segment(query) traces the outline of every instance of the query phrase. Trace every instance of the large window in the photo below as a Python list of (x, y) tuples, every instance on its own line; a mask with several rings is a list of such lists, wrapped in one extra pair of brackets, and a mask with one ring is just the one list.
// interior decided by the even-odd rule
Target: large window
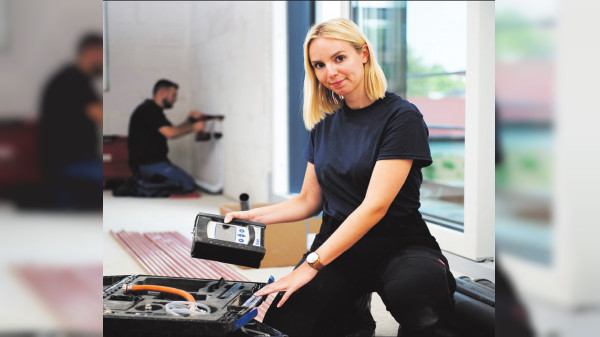
[(315, 6), (315, 22), (319, 23), (334, 18), (342, 17), (354, 20), (370, 40), (388, 81), (389, 90), (413, 102), (421, 111), (430, 129), (430, 143), (434, 164), (423, 170), (424, 182), (421, 191), (422, 212), (430, 230), (445, 251), (476, 261), (493, 259), (494, 255), (494, 38), (494, 5), (492, 1), (470, 2), (353, 1), (316, 1)]
[(506, 4), (498, 7), (496, 14), (496, 89), (499, 129), (499, 161), (496, 171), (497, 201), (497, 240), (502, 251), (546, 265), (552, 265), (552, 211), (554, 180), (554, 133), (553, 120), (555, 92), (554, 58), (556, 39), (554, 35), (556, 23), (553, 19), (553, 11), (557, 10), (555, 4), (551, 4), (543, 11), (532, 10), (524, 11)]
[(429, 222), (460, 231), (464, 229), (464, 181), (465, 127), (466, 36), (466, 2), (438, 2), (352, 1), (351, 6), (352, 18), (359, 26), (371, 42), (388, 81), (388, 90), (408, 99), (419, 108), (430, 130), (430, 146), (434, 163), (423, 170), (424, 177), (421, 212)]
[(445, 250), (470, 259), (480, 261), (494, 257), (494, 164), (494, 6), (493, 2), (435, 2), (351, 1), (350, 16), (359, 26), (371, 42), (388, 80), (389, 90), (416, 104), (430, 129), (430, 146), (434, 163), (423, 170), (424, 180), (421, 192), (421, 211), (433, 234)]

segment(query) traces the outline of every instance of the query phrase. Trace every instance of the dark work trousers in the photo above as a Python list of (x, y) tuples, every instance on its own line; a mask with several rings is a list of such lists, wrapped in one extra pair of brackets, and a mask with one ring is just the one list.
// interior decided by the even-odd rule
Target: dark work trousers
[[(456, 288), (456, 284), (447, 260), (440, 251), (424, 246), (408, 245), (398, 249), (392, 249), (390, 253), (384, 249), (380, 249), (385, 256), (374, 254), (370, 264), (360, 259), (353, 259), (351, 255), (344, 258), (344, 254), (322, 270), (308, 283), (294, 293), (281, 308), (275, 307), (284, 293), (278, 294), (265, 316), (264, 323), (277, 329), (291, 337), (308, 336), (346, 336), (360, 328), (365, 315), (364, 310), (359, 310), (356, 305), (375, 291), (380, 295), (387, 309), (401, 326), (402, 336), (431, 336), (433, 329), (444, 324), (454, 305), (453, 294)], [(377, 240), (362, 239), (357, 245), (373, 247)], [(306, 253), (298, 265), (305, 262)], [(312, 251), (321, 244), (313, 244)], [(360, 248), (353, 253), (361, 252)]]

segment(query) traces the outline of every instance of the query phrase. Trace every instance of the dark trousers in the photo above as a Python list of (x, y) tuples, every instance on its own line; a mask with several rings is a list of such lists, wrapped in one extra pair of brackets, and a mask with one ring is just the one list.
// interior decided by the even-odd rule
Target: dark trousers
[(46, 179), (50, 188), (51, 202), (53, 208), (69, 210), (93, 210), (102, 208), (102, 169), (102, 163), (98, 160), (86, 160), (61, 165), (56, 171), (46, 172), (48, 176)]
[[(444, 323), (454, 305), (453, 294), (456, 288), (456, 284), (446, 259), (439, 251), (426, 247), (418, 246), (407, 246), (388, 255), (383, 259), (372, 262), (373, 266), (357, 266), (341, 263), (332, 263), (319, 272), (314, 279), (293, 294), (281, 308), (276, 307), (283, 294), (278, 295), (266, 314), (263, 322), (293, 337), (304, 336), (344, 336), (357, 330), (366, 314), (357, 309), (357, 304), (374, 290), (380, 295), (387, 309), (401, 326), (403, 336), (431, 336), (433, 329)], [(306, 258), (306, 253), (301, 262)]]

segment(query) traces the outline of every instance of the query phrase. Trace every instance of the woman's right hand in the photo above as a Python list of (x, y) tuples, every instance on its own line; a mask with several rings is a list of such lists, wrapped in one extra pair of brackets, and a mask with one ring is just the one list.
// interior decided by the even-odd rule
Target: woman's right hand
[(245, 220), (252, 221), (254, 217), (251, 211), (251, 210), (247, 211), (230, 212), (226, 214), (224, 219), (224, 223), (230, 223), (234, 218), (239, 219)]
[(317, 180), (314, 165), (308, 161), (301, 193), (298, 195), (288, 200), (268, 206), (253, 208), (247, 211), (230, 212), (225, 215), (224, 222), (229, 223), (235, 218), (262, 223), (267, 225), (297, 221), (311, 217), (321, 212), (323, 205), (323, 198), (321, 190)]

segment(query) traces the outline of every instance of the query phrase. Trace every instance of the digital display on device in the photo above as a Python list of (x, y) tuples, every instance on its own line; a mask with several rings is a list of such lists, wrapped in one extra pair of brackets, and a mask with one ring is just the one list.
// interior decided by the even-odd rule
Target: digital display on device
[(230, 263), (255, 268), (259, 268), (266, 251), (263, 245), (266, 225), (262, 223), (254, 222), (241, 219), (234, 219), (229, 223), (224, 223), (224, 217), (206, 213), (198, 213), (192, 233), (193, 237), (191, 252), (191, 257)]
[(215, 223), (214, 238), (216, 239), (229, 241), (233, 241), (235, 240), (236, 232), (236, 226), (227, 225), (223, 223)]
[(232, 242), (236, 242), (242, 244), (248, 244), (250, 235), (249, 230), (254, 230), (250, 227), (246, 227), (235, 225), (222, 223), (218, 222), (210, 221), (207, 225), (207, 236), (212, 239), (215, 239)]

